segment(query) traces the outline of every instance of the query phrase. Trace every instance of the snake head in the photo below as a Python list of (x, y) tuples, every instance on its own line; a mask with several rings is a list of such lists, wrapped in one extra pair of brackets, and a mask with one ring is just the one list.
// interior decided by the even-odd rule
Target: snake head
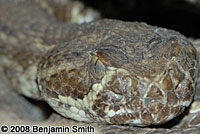
[[(38, 67), (38, 71), (37, 80), (43, 97), (56, 111), (64, 116), (80, 121), (91, 122), (100, 122), (112, 124), (130, 124), (142, 126), (165, 123), (183, 112), (185, 108), (189, 106), (192, 101), (194, 95), (198, 63), (196, 50), (186, 38), (178, 33), (157, 27), (153, 27), (143, 23), (124, 23), (116, 21), (114, 25), (110, 21), (106, 20), (89, 23), (87, 27), (89, 32), (56, 47), (48, 51), (42, 59)], [(103, 26), (107, 28), (107, 24), (112, 28), (108, 30), (102, 29)]]

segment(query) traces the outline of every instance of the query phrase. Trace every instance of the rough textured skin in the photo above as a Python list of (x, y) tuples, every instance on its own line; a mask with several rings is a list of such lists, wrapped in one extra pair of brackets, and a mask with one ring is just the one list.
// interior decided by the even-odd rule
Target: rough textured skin
[[(192, 45), (184, 36), (174, 31), (148, 25), (144, 23), (140, 23), (136, 22), (132, 23), (113, 20), (101, 20), (79, 25), (77, 24), (65, 23), (58, 21), (55, 17), (48, 13), (49, 6), (47, 2), (45, 8), (37, 1), (26, 0), (12, 1), (0, 0), (0, 57), (1, 71), (10, 82), (19, 92), (27, 96), (35, 98), (41, 98), (47, 101), (53, 109), (64, 116), (80, 121), (91, 122), (97, 122), (113, 124), (129, 124), (145, 126), (152, 124), (162, 124), (181, 114), (185, 108), (189, 106), (192, 101), (194, 94), (198, 68), (197, 55), (195, 48)], [(109, 130), (112, 130), (112, 126), (108, 126)], [(145, 129), (140, 130), (145, 131)]]
[(196, 51), (189, 41), (180, 34), (173, 31), (147, 25), (143, 23), (132, 23), (108, 20), (103, 20), (90, 23), (84, 25), (85, 29), (83, 35), (79, 35), (79, 37), (59, 45), (47, 52), (42, 59), (39, 65), (37, 78), (42, 95), (55, 110), (65, 116), (73, 118), (76, 120), (91, 122), (95, 121), (102, 122), (106, 122), (112, 124), (129, 124), (140, 125), (159, 124), (167, 121), (180, 114), (191, 102), (194, 94), (195, 84), (195, 80), (197, 73), (197, 68)]

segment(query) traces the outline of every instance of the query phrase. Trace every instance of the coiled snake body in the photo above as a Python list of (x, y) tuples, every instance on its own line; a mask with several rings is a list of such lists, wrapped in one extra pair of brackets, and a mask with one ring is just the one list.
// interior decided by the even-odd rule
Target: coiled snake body
[(130, 124), (142, 126), (153, 124), (162, 124), (172, 119), (182, 113), (186, 107), (190, 105), (194, 97), (197, 78), (198, 65), (196, 48), (182, 35), (175, 31), (148, 25), (144, 23), (133, 22), (126, 22), (114, 20), (100, 20), (82, 24), (76, 24), (60, 22), (53, 16), (48, 13), (50, 6), (48, 4), (41, 6), (38, 1), (26, 0), (27, 1), (20, 0), (12, 1), (0, 0), (0, 58), (1, 72), (17, 91), (29, 97), (36, 98), (41, 98), (48, 102), (53, 109), (62, 115), (78, 121), (91, 122), (98, 122), (112, 124)]

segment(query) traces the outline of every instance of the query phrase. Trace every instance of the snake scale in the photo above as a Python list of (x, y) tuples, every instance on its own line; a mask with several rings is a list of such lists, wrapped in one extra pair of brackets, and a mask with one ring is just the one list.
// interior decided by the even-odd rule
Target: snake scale
[(63, 116), (79, 121), (88, 122), (86, 123), (96, 122), (104, 124), (131, 124), (135, 126), (143, 126), (163, 124), (181, 114), (191, 103), (195, 94), (195, 90), (198, 74), (198, 61), (196, 49), (188, 39), (179, 33), (172, 30), (149, 25), (145, 23), (133, 22), (126, 22), (115, 20), (104, 19), (81, 24), (59, 21), (52, 13), (53, 9), (51, 3), (53, 1), (15, 0), (0, 0), (0, 70), (2, 75), (8, 82), (13, 87), (21, 94), (36, 99), (43, 99), (56, 111)]

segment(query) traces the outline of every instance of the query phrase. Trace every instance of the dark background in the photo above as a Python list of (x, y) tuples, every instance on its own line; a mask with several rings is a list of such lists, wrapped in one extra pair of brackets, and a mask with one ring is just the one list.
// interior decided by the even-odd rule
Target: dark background
[(104, 18), (109, 18), (122, 20), (129, 21), (134, 21), (145, 22), (149, 24), (163, 27), (176, 30), (188, 37), (199, 38), (200, 38), (200, 3), (193, 3), (187, 2), (183, 0), (79, 0), (85, 3), (87, 5), (92, 7), (96, 9), (101, 13)]

